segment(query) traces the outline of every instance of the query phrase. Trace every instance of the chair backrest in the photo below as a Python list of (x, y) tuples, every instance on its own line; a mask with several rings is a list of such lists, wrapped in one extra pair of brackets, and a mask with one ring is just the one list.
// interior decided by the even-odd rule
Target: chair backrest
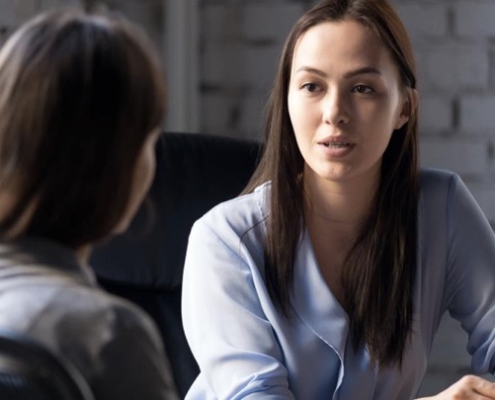
[(155, 320), (161, 332), (179, 394), (184, 395), (200, 371), (191, 353), (183, 332), (181, 314), (181, 291), (183, 268), (189, 232), (194, 221), (218, 203), (237, 196), (245, 186), (253, 172), (258, 160), (260, 145), (255, 142), (209, 135), (165, 133), (157, 145), (157, 171), (150, 194), (154, 210), (153, 222), (150, 227), (146, 227), (147, 216), (146, 207), (142, 207), (126, 233), (95, 249), (91, 261), (100, 283), (106, 290), (135, 302), (147, 311)]
[(17, 400), (95, 400), (87, 383), (78, 370), (67, 360), (60, 356), (53, 353), (40, 343), (23, 334), (6, 330), (0, 330), (0, 399)]

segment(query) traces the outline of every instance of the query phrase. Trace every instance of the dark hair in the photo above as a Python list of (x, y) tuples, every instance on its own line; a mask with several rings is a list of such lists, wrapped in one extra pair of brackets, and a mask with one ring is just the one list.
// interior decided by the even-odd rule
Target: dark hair
[(110, 234), (125, 213), (131, 193), (132, 178), (138, 156), (148, 135), (162, 124), (165, 108), (165, 95), (162, 74), (156, 54), (142, 31), (122, 18), (114, 15), (91, 15), (78, 10), (65, 10), (46, 13), (33, 19), (12, 35), (0, 53), (0, 193), (14, 195), (8, 212), (0, 216), (0, 238), (11, 238), (15, 228), (30, 209), (29, 220), (21, 232), (14, 235), (31, 234), (52, 239), (73, 248), (105, 238)]
[[(408, 123), (394, 133), (383, 156), (380, 183), (367, 221), (347, 256), (343, 270), (342, 283), (344, 289), (345, 307), (349, 314), (354, 345), (367, 344), (373, 359), (381, 364), (401, 362), (404, 349), (412, 328), (414, 279), (416, 270), (418, 179), (417, 111), (410, 97), (411, 113)], [(288, 112), (287, 100), (293, 54), (298, 39), (313, 26), (329, 21), (353, 20), (362, 23), (378, 35), (391, 54), (398, 68), (402, 83), (410, 96), (416, 85), (415, 70), (412, 48), (406, 31), (398, 16), (386, 0), (326, 0), (319, 3), (300, 18), (291, 31), (283, 49), (274, 87), (268, 106), (265, 134), (265, 151), (259, 166), (244, 192), (248, 192), (265, 181), (271, 181), (271, 210), (269, 216), (265, 253), (267, 287), (275, 304), (288, 316), (293, 279), (294, 261), (304, 222), (304, 204), (300, 177), (303, 171), (304, 161), (297, 145)]]

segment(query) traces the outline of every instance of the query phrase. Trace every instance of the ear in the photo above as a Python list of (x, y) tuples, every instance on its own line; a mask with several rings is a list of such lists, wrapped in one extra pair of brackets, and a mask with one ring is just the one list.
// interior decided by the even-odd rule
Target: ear
[(410, 117), (416, 109), (418, 105), (418, 94), (417, 89), (407, 88), (404, 94), (403, 102), (400, 114), (397, 118), (396, 124), (394, 128), (397, 130), (401, 128), (404, 124), (408, 122)]

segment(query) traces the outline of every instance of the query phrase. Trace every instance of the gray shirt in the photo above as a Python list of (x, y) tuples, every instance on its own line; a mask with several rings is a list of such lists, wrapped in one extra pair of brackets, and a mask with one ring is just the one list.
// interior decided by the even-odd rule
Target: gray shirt
[(92, 269), (79, 263), (72, 251), (53, 242), (37, 238), (29, 238), (14, 242), (0, 243), (0, 327), (20, 331), (43, 343), (56, 353), (62, 354), (76, 366), (87, 380), (97, 399), (141, 400), (176, 399), (175, 393), (159, 335), (151, 319), (132, 303), (109, 294), (98, 287)]

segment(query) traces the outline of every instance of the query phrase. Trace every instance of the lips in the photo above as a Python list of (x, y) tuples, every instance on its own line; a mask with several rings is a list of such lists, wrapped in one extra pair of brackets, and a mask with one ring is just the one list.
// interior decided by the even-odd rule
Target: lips
[(337, 147), (337, 148), (353, 146), (354, 144), (345, 137), (340, 135), (338, 136), (334, 136), (325, 138), (317, 142), (319, 145), (323, 145), (327, 147)]
[(319, 143), (326, 147), (330, 147), (341, 148), (350, 147), (351, 145), (351, 143), (345, 142), (322, 142), (324, 143)]
[(320, 148), (324, 150), (325, 157), (328, 157), (332, 159), (336, 159), (344, 157), (351, 153), (355, 147), (355, 143), (353, 143), (346, 138), (342, 136), (326, 137), (316, 143), (320, 146)]

